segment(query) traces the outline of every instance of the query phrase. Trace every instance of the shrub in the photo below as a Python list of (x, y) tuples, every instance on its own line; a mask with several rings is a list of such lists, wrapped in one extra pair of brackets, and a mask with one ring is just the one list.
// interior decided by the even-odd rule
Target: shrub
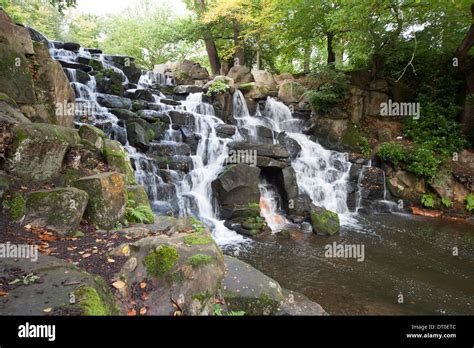
[(128, 200), (126, 209), (125, 214), (125, 219), (129, 222), (134, 223), (138, 223), (153, 224), (155, 220), (155, 216), (153, 212), (150, 207), (145, 205), (135, 206), (135, 201), (131, 200)]
[(367, 138), (363, 136), (362, 135), (359, 139), (358, 143), (361, 154), (367, 157), (368, 156), (371, 154), (372, 149)]
[(407, 168), (412, 172), (418, 175), (426, 178), (428, 182), (431, 182), (434, 176), (435, 176), (442, 161), (430, 149), (422, 146), (417, 148), (413, 151), (408, 153), (407, 164)]
[(216, 81), (214, 81), (210, 86), (206, 94), (206, 95), (210, 97), (215, 95), (224, 93), (230, 89), (230, 86), (225, 83), (225, 82), (218, 80)]
[(348, 90), (349, 84), (349, 79), (347, 75), (332, 68), (325, 66), (311, 73), (309, 78), (310, 82), (314, 82), (317, 86), (316, 88), (308, 91), (307, 95), (311, 104), (313, 109), (321, 113), (327, 113), (336, 105), (343, 100)]
[(424, 194), (423, 196), (422, 194), (421, 201), (422, 205), (428, 208), (434, 208), (435, 204), (434, 198), (432, 194)]
[(393, 165), (398, 166), (402, 161), (406, 159), (406, 150), (401, 144), (397, 143), (384, 143), (378, 148), (377, 155), (385, 161), (389, 161), (393, 163)]
[(474, 210), (474, 197), (471, 192), (466, 197), (466, 210), (470, 212), (473, 210)]
[(441, 202), (446, 208), (450, 208), (453, 204), (451, 200), (449, 199), (451, 198), (446, 197), (444, 198), (442, 198)]

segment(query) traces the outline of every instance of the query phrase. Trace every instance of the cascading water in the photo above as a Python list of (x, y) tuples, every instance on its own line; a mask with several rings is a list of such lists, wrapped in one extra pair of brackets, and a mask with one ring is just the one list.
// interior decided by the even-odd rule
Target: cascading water
[(260, 203), (261, 215), (266, 221), (273, 233), (279, 232), (287, 226), (291, 224), (284, 216), (281, 210), (281, 199), (277, 193), (277, 189), (270, 184), (266, 180), (262, 180), (259, 184), (260, 195)]
[(243, 108), (242, 117), (236, 118), (240, 126), (249, 129), (251, 134), (256, 134), (256, 127), (261, 126), (269, 128), (276, 132), (284, 132), (291, 138), (296, 141), (301, 148), (301, 152), (297, 158), (292, 161), (292, 165), (296, 173), (299, 190), (307, 194), (315, 205), (322, 206), (339, 214), (343, 223), (351, 220), (347, 203), (347, 185), (351, 163), (345, 160), (345, 155), (341, 153), (324, 149), (321, 145), (310, 140), (308, 136), (301, 133), (303, 124), (301, 120), (293, 118), (291, 111), (286, 105), (270, 97), (267, 99), (263, 113), (257, 112), (256, 116), (250, 116), (245, 105), (245, 99), (240, 91), (236, 91), (234, 95), (234, 105), (237, 105), (237, 110)]

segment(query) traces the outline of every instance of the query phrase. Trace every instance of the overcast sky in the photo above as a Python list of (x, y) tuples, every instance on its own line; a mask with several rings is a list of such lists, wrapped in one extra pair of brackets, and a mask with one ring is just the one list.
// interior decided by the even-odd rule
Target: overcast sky
[[(86, 13), (90, 13), (98, 15), (109, 14), (120, 14), (126, 8), (132, 6), (136, 4), (142, 0), (77, 0), (77, 6), (76, 11)], [(180, 0), (151, 0), (151, 2), (158, 4), (168, 3), (173, 11), (178, 15), (183, 13), (186, 9), (185, 4)]]

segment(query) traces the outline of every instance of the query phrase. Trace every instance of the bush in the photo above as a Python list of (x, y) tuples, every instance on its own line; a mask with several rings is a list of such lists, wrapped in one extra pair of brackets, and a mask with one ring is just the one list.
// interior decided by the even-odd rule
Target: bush
[(409, 153), (408, 152), (407, 165), (407, 169), (414, 173), (418, 175), (426, 178), (428, 182), (431, 182), (433, 178), (437, 173), (442, 160), (435, 155), (431, 149), (422, 146)]
[(466, 197), (466, 210), (470, 212), (473, 210), (474, 210), (474, 197), (471, 192)]
[(339, 72), (332, 68), (325, 66), (316, 71), (312, 72), (309, 76), (309, 81), (314, 83), (317, 87), (307, 92), (310, 103), (313, 109), (321, 113), (327, 113), (335, 106), (343, 100), (348, 90), (349, 84), (349, 79), (347, 75), (342, 72)]
[(215, 95), (224, 93), (230, 89), (230, 86), (225, 83), (225, 82), (218, 80), (219, 81), (214, 81), (210, 86), (206, 94), (206, 95), (210, 97)]
[(428, 208), (434, 208), (435, 204), (434, 198), (432, 194), (424, 194), (423, 196), (422, 194), (421, 201), (422, 205)]
[(126, 209), (125, 214), (125, 219), (130, 223), (136, 223), (153, 224), (155, 220), (155, 215), (149, 206), (142, 205), (138, 206), (135, 206), (135, 202), (132, 200), (128, 200)]
[(393, 165), (398, 166), (406, 157), (406, 150), (401, 144), (397, 143), (384, 143), (378, 148), (377, 154), (380, 158), (386, 161), (389, 161), (393, 163)]
[(441, 202), (446, 208), (450, 208), (453, 204), (450, 198), (446, 197), (444, 198), (442, 198)]

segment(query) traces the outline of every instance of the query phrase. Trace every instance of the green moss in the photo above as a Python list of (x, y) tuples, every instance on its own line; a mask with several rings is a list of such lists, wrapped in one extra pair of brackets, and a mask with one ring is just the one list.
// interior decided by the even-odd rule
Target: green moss
[(199, 268), (200, 266), (212, 263), (215, 259), (214, 257), (208, 255), (200, 254), (196, 254), (192, 256), (191, 256), (187, 259), (185, 263), (192, 266), (194, 268)]
[(253, 82), (248, 82), (250, 83), (245, 83), (238, 86), (238, 89), (244, 92), (248, 91), (253, 88), (254, 85), (255, 87), (255, 83)]
[(180, 257), (176, 249), (172, 247), (168, 246), (159, 246), (157, 249), (152, 251), (145, 257), (144, 262), (148, 275), (155, 277), (162, 277), (174, 267)]
[(96, 289), (92, 287), (88, 286), (83, 286), (74, 291), (77, 302), (78, 300), (77, 305), (83, 310), (83, 314), (87, 316), (104, 316), (114, 314), (109, 311), (107, 306), (99, 295)]
[(0, 93), (0, 101), (6, 102), (7, 103), (14, 107), (18, 107), (18, 106), (14, 99), (11, 98), (7, 95), (3, 93)]
[(202, 233), (194, 233), (189, 235), (184, 238), (184, 243), (191, 246), (200, 245), (206, 245), (211, 243), (212, 242), (212, 238), (211, 237), (207, 235), (203, 235)]
[(338, 233), (340, 226), (339, 218), (337, 214), (331, 211), (327, 210), (322, 213), (312, 211), (310, 215), (313, 227), (315, 230), (327, 233), (331, 235)]
[(208, 292), (207, 291), (205, 292), (198, 293), (192, 296), (192, 299), (195, 300), (199, 301), (202, 305), (202, 303), (205, 303), (213, 296)]
[(10, 218), (12, 221), (16, 221), (20, 220), (24, 217), (26, 210), (26, 202), (22, 195), (18, 194), (16, 194), (13, 198), (9, 200), (5, 200), (2, 205), (9, 210), (9, 214)]
[(364, 142), (363, 138), (364, 138), (360, 132), (355, 124), (350, 123), (347, 128), (342, 138), (343, 143), (352, 147), (355, 149), (359, 150), (361, 142), (362, 143)]

